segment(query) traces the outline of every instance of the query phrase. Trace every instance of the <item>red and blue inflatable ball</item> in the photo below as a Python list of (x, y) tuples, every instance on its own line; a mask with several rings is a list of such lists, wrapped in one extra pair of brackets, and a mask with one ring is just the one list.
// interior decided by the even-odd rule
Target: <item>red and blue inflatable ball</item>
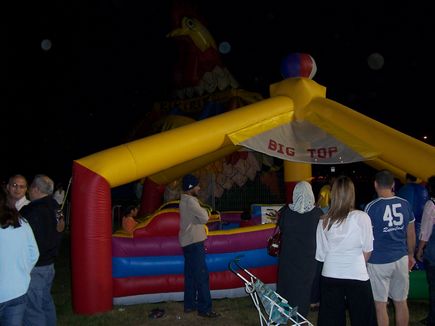
[(282, 59), (281, 64), (280, 71), (283, 78), (303, 77), (311, 79), (313, 78), (317, 71), (317, 67), (315, 61), (311, 55), (303, 53), (291, 53)]

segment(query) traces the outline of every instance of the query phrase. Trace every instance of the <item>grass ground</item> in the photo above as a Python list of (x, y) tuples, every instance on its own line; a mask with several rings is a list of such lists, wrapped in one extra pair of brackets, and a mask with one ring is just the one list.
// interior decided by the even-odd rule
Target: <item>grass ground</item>
[[(260, 325), (258, 314), (254, 304), (249, 296), (235, 299), (222, 299), (213, 301), (214, 310), (221, 313), (221, 317), (211, 320), (199, 317), (195, 314), (184, 314), (182, 302), (166, 302), (155, 304), (142, 304), (127, 306), (114, 306), (112, 311), (91, 316), (75, 315), (72, 309), (70, 272), (69, 245), (69, 238), (65, 237), (60, 255), (56, 263), (56, 276), (53, 287), (53, 295), (56, 306), (58, 319), (58, 325), (85, 326), (90, 325), (95, 326), (102, 325), (106, 326), (115, 325), (131, 326), (150, 325), (168, 325), (191, 326), (202, 325), (200, 326), (216, 325), (237, 326)], [(420, 301), (414, 300), (409, 300), (410, 316), (410, 326), (422, 326), (419, 321), (426, 316), (428, 309), (428, 302), (425, 300)], [(151, 311), (156, 308), (165, 309), (165, 315), (158, 319), (152, 319), (148, 317)], [(311, 312), (307, 318), (316, 326), (317, 313)], [(390, 306), (390, 324), (394, 326), (393, 313), (393, 308)]]

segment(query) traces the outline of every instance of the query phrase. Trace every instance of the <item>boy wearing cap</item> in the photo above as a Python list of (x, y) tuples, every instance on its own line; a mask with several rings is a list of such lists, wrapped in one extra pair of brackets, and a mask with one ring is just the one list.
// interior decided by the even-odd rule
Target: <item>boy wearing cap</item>
[(179, 206), (180, 216), (180, 222), (179, 241), (183, 250), (184, 260), (184, 312), (187, 313), (197, 311), (198, 315), (207, 318), (214, 318), (220, 315), (212, 310), (212, 303), (209, 284), (209, 274), (205, 259), (205, 251), (204, 242), (207, 238), (205, 226), (209, 218), (207, 210), (201, 206), (197, 198), (200, 190), (198, 179), (192, 173), (184, 176), (182, 181), (183, 193), (181, 194)]

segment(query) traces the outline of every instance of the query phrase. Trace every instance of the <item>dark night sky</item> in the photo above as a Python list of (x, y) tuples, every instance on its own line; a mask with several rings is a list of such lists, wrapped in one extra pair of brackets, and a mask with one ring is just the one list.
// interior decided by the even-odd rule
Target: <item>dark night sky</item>
[[(171, 69), (175, 59), (174, 42), (164, 36), (172, 29), (169, 1), (160, 1), (158, 5), (152, 5), (147, 1), (71, 1), (59, 0), (39, 2), (30, 7), (14, 8), (8, 29), (7, 93), (8, 101), (3, 113), (1, 135), (5, 145), (1, 161), (1, 177), (5, 178), (15, 173), (22, 173), (29, 177), (41, 172), (66, 181), (70, 175), (72, 161), (101, 150), (124, 143), (129, 130), (152, 106), (153, 102), (167, 99), (170, 91)], [(429, 136), (429, 143), (434, 144), (433, 120), (428, 117), (433, 108), (432, 102), (434, 66), (435, 14), (428, 1), (417, 1), (395, 6), (378, 1), (352, 1), (345, 5), (332, 1), (323, 1), (319, 4), (303, 1), (196, 1), (201, 14), (207, 19), (206, 24), (218, 44), (224, 41), (231, 43), (231, 52), (221, 57), (243, 89), (260, 92), (267, 97), (269, 85), (280, 80), (280, 62), (285, 55), (294, 52), (309, 53), (315, 58), (318, 69), (314, 80), (327, 87), (328, 97), (396, 129), (419, 139), (424, 135)], [(385, 58), (384, 66), (378, 70), (371, 69), (367, 62), (368, 55), (379, 52)], [(41, 50), (42, 39), (50, 39), (53, 47), (48, 51)]]

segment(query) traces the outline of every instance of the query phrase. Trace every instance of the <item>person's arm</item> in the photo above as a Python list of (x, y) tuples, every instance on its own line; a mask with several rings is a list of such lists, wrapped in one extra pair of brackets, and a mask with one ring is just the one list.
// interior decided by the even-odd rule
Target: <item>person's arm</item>
[(415, 231), (415, 227), (414, 223), (409, 223), (407, 227), (407, 240), (408, 252), (409, 264), (408, 266), (410, 271), (412, 269), (416, 262), (414, 257), (415, 249), (416, 238)]
[(366, 262), (368, 261), (370, 257), (373, 250), (373, 244), (374, 238), (373, 233), (373, 229), (370, 217), (367, 213), (361, 211), (360, 213), (361, 215), (358, 219), (358, 224), (361, 229), (361, 233), (363, 246), (362, 248), (365, 261)]
[(369, 252), (363, 252), (363, 255), (366, 263), (368, 261), (371, 255), (371, 251)]
[(419, 240), (418, 247), (416, 255), (417, 260), (422, 261), (423, 261), (424, 248), (426, 247), (427, 243), (430, 238), (432, 234), (433, 226), (433, 222), (431, 216), (431, 207), (430, 202), (427, 202), (424, 207), (421, 223), (421, 227), (419, 236)]
[[(29, 266), (30, 268), (29, 273), (39, 259), (39, 250), (32, 230), (29, 224), (25, 226), (27, 228), (28, 246), (29, 253), (28, 258), (29, 256)], [(26, 223), (28, 222), (23, 222)]]
[(324, 262), (325, 260), (326, 255), (328, 251), (328, 246), (326, 237), (324, 233), (323, 226), (323, 220), (319, 220), (319, 222), (316, 231), (316, 250), (315, 259), (320, 262)]
[(201, 206), (199, 202), (196, 198), (192, 197), (189, 202), (190, 209), (192, 214), (195, 218), (197, 222), (193, 224), (205, 224), (209, 221), (209, 215), (208, 210)]
[(419, 240), (419, 243), (416, 255), (416, 258), (417, 260), (422, 262), (423, 260), (424, 248), (426, 247), (427, 241), (421, 240)]
[(430, 201), (428, 205), (428, 203), (426, 203), (423, 210), (420, 228), (420, 233), (417, 237), (421, 240), (428, 241), (432, 233), (433, 227), (433, 223), (430, 210)]

